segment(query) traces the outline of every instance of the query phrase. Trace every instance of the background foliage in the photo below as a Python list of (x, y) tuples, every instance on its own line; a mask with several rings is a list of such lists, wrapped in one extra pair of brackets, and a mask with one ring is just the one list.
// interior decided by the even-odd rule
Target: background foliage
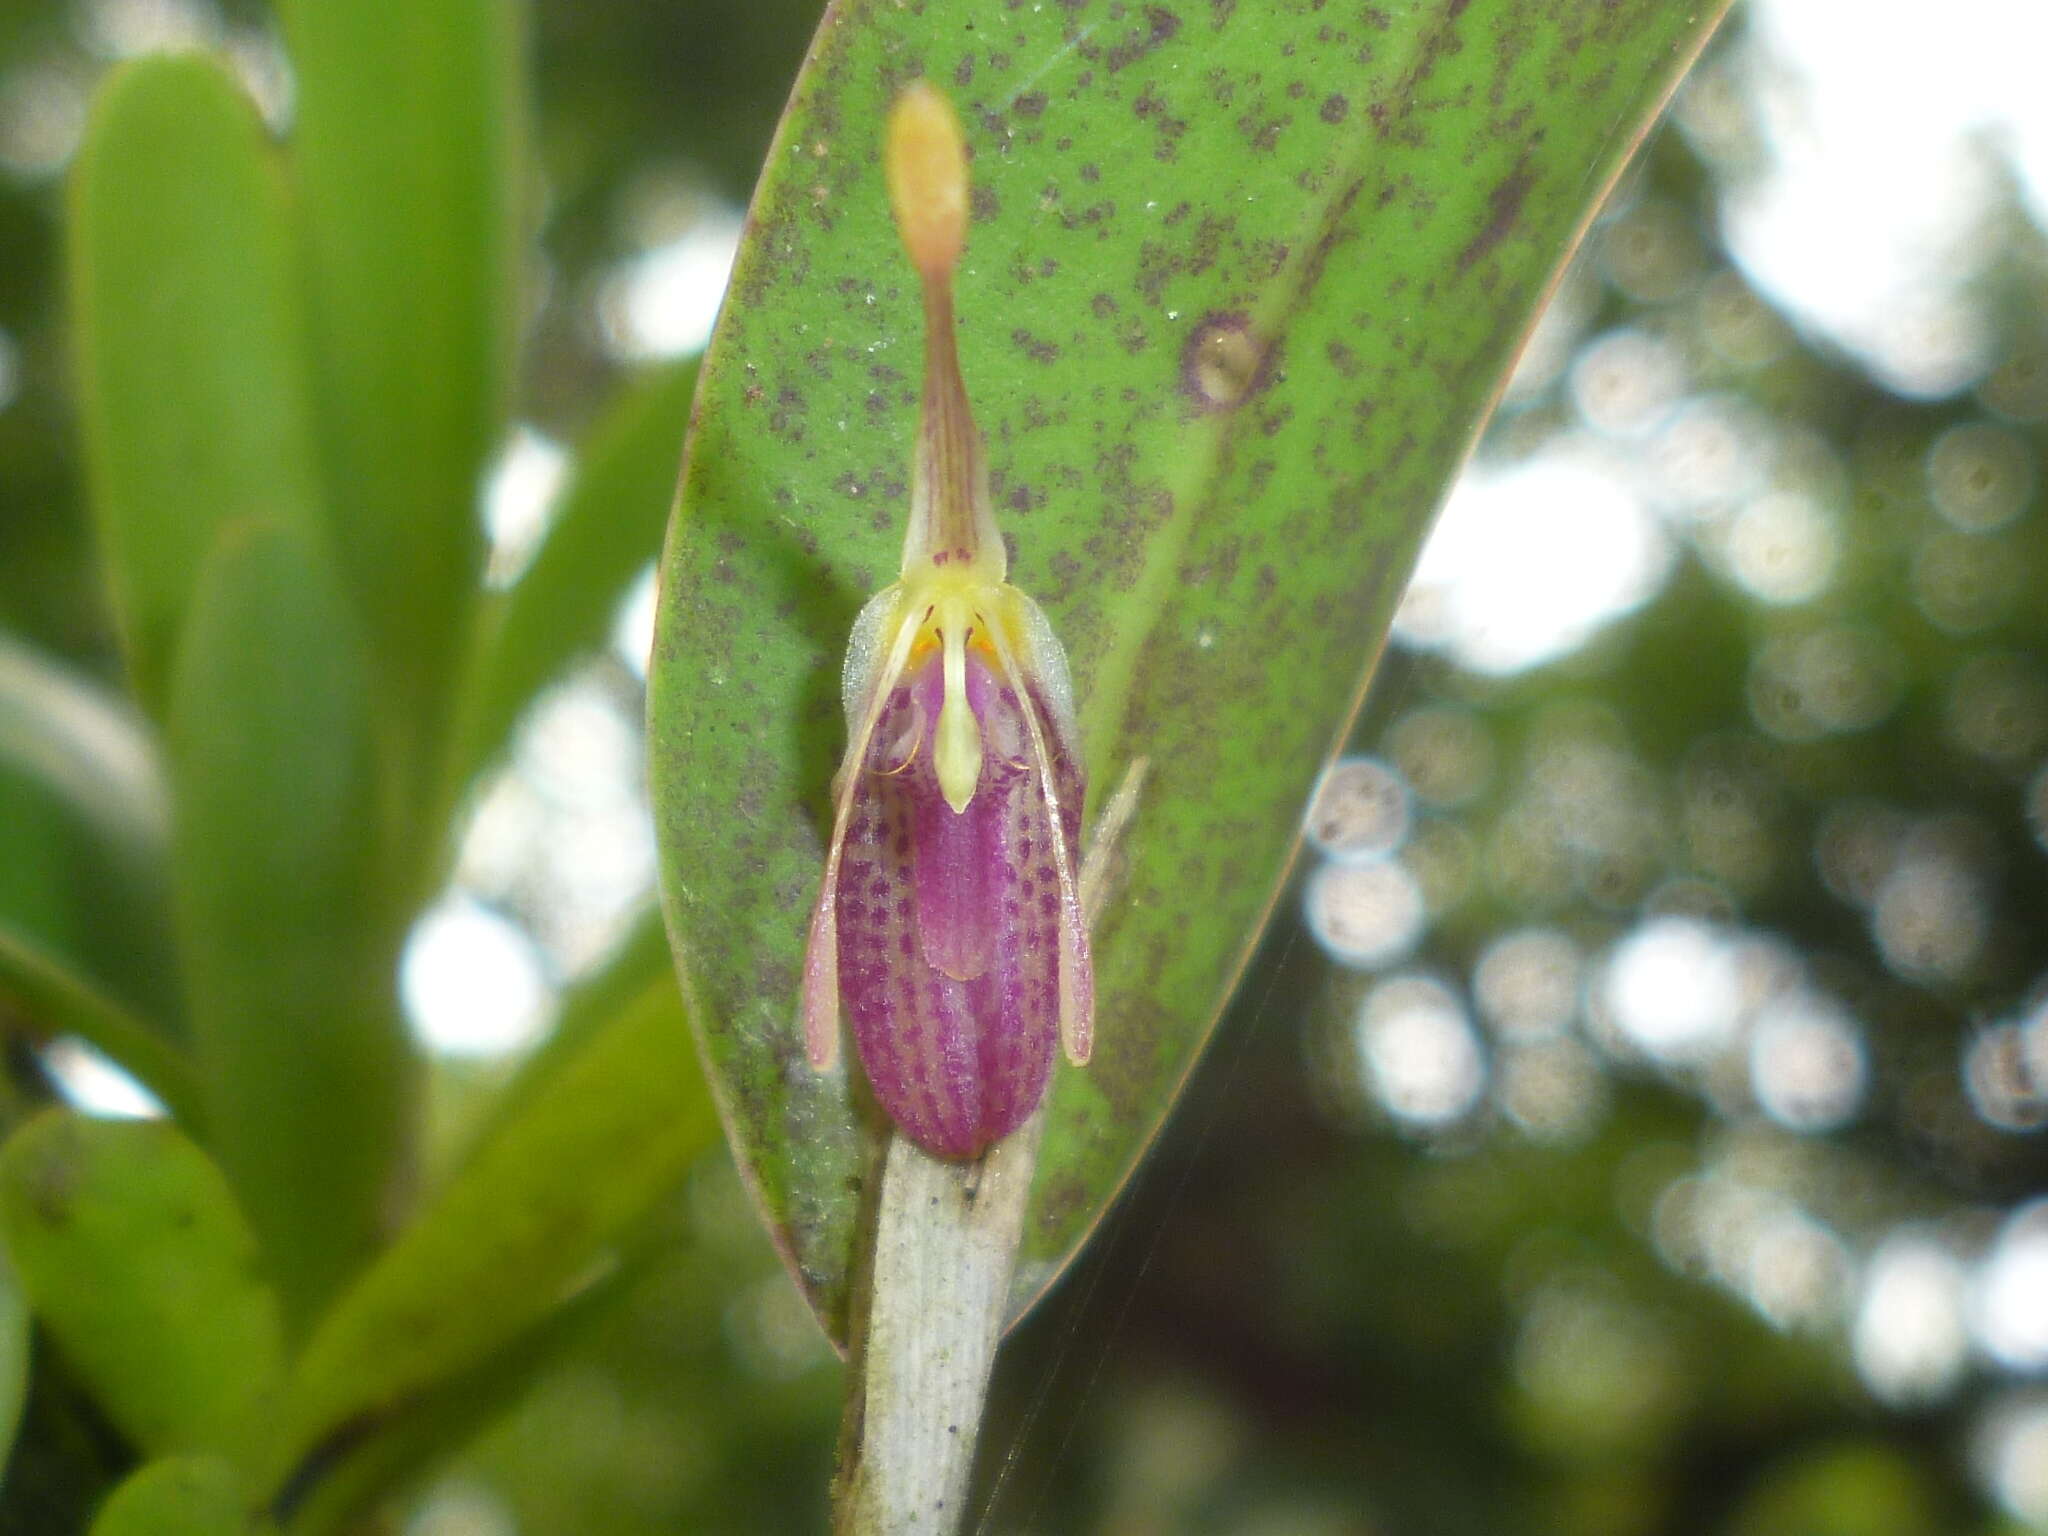
[[(2039, 1211), (2048, 1092), (2042, 837), (2048, 709), (2037, 466), (2048, 409), (2048, 294), (2039, 229), (2014, 183), (1975, 248), (1976, 361), (1935, 386), (1793, 326), (1723, 245), (1724, 215), (1776, 149), (1773, 65), (1737, 23), (1566, 281), (1555, 326), (1481, 455), (1489, 472), (1546, 459), (1561, 435), (1600, 438), (1606, 471), (1664, 476), (1645, 492), (1670, 564), (1625, 617), (1543, 665), (1465, 668), (1450, 624), (1417, 600), (1357, 739), (1406, 815), (1375, 833), (1381, 875), (1332, 889), (1312, 857), (1307, 911), (1276, 931), (1148, 1175), (1089, 1260), (1009, 1351), (985, 1453), (1000, 1529), (1912, 1533), (2048, 1525), (2048, 1339)], [(378, 781), (439, 807), (490, 760), (440, 921), (491, 938), (499, 971), (534, 978), (498, 1010), (562, 1019), (525, 1076), (473, 1049), (434, 1056), (428, 1094), (427, 1171), (464, 1242), (400, 1248), (289, 1388), (306, 1443), (420, 1380), (456, 1377), (362, 1452), (394, 1466), (529, 1388), (406, 1516), (414, 1532), (805, 1528), (820, 1521), (838, 1377), (687, 1088), (643, 1070), (677, 1042), (630, 914), (648, 873), (631, 778), (637, 681), (604, 599), (573, 627), (577, 686), (522, 706), (563, 664), (518, 603), (486, 599), (495, 669), (450, 745), (376, 739)], [(0, 740), (16, 699), (64, 696), (83, 744), (64, 772), (0, 774), (0, 915), (105, 989), (26, 1012), (110, 1040), (166, 997), (161, 900), (140, 857), (165, 834), (101, 707), (122, 671), (93, 562), (59, 232), (86, 92), (114, 57), (187, 38), (228, 46), (262, 101), (278, 101), (272, 15), (259, 6), (101, 0), (0, 13)], [(813, 18), (807, 5), (666, 7), (613, 1), (535, 8), (540, 185), (506, 194), (542, 234), (523, 377), (496, 382), (546, 439), (587, 444), (529, 580), (542, 595), (621, 591), (653, 548), (577, 539), (600, 466), (658, 462), (688, 394), (626, 282), (648, 252), (688, 245), (745, 194)], [(142, 1449), (161, 1458), (122, 1494), (141, 1530), (159, 1498), (199, 1509), (242, 1475), (216, 1454), (308, 1309), (246, 1286), (247, 1233), (211, 1171), (146, 1127), (91, 1138), (37, 1106), (85, 1081), (69, 1044), (38, 1052), (14, 1034), (3, 1112), (28, 1127), (0, 1166), (16, 1284), (0, 1287), (0, 1378), (20, 1400), (21, 1290), (113, 1246), (166, 1241), (179, 1282), (220, 1298), (224, 1338), (154, 1358), (138, 1396), (89, 1392), (90, 1355), (38, 1350), (0, 1530), (74, 1531)], [(236, 538), (208, 573), (271, 633), (327, 622), (296, 533)], [(370, 952), (398, 951), (388, 912), (439, 882), (438, 854), (372, 848), (325, 878), (360, 903)], [(531, 1083), (556, 1072), (677, 1131), (633, 1170)], [(472, 1301), (453, 1334), (419, 1340), (405, 1325), (412, 1276), (437, 1276)], [(623, 1231), (564, 1168), (681, 1190)], [(252, 659), (227, 632), (164, 682), (168, 701)], [(604, 1252), (608, 1279), (541, 1338), (533, 1317)], [(582, 1231), (485, 1219), (511, 1183)], [(419, 1029), (448, 1029), (423, 963), (407, 993)], [(87, 1221), (40, 1226), (53, 1167)], [(1648, 1011), (1624, 983), (1664, 953), (1685, 963), (1662, 973)], [(296, 1294), (319, 1296), (340, 1262), (312, 1246)], [(1835, 530), (1825, 578), (1795, 579), (1821, 527)], [(125, 1213), (189, 1210), (196, 1241)]]

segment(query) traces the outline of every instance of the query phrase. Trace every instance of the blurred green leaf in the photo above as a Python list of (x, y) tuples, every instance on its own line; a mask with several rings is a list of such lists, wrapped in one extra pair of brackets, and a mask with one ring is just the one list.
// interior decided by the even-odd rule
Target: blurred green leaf
[(503, 749), (522, 710), (580, 654), (601, 647), (631, 581), (656, 558), (673, 495), (682, 436), (697, 373), (694, 361), (661, 368), (631, 385), (590, 433), (545, 540), (527, 571), (509, 591), (483, 608), (474, 664), (463, 696), (451, 791), (456, 794)]
[(74, 170), (70, 209), (70, 291), (81, 421), (105, 571), (138, 697), (152, 711), (162, 708), (177, 634), (199, 569), (219, 527), (248, 517), (312, 526), (322, 508), (294, 245), (282, 181), (254, 108), (221, 66), (199, 55), (148, 58), (116, 70), (101, 87)]
[(461, 1371), (382, 1409), (354, 1418), (306, 1453), (271, 1503), (281, 1525), (294, 1536), (316, 1536), (355, 1529), (350, 1522), (386, 1494), (452, 1452), (518, 1402), (539, 1374), (575, 1345), (594, 1321), (612, 1308), (646, 1266), (638, 1258), (602, 1274), (536, 1322), (498, 1345), (483, 1363)]
[(81, 941), (87, 928), (80, 889), (80, 853), (68, 808), (41, 782), (0, 762), (0, 926), (48, 955), (52, 962), (83, 972)]
[(176, 810), (174, 852), (194, 1035), (214, 1146), (266, 1245), (292, 1315), (305, 1316), (374, 1246), (403, 1134), (410, 1056), (393, 994), (395, 937), (375, 909), (381, 830), (372, 782), (368, 686), (338, 582), (300, 535), (254, 524), (227, 530), (203, 576), (174, 680), (168, 743)]
[(4, 1469), (11, 1454), (27, 1397), (31, 1359), (29, 1306), (11, 1260), (0, 1249), (0, 1469)]
[(381, 682), (379, 705), (408, 771), (425, 773), (440, 730), (455, 651), (467, 629), (483, 552), (478, 506), (481, 471), (503, 434), (524, 299), (519, 274), (524, 228), (518, 213), (526, 192), (523, 9), (509, 0), (426, 0), (398, 7), (371, 0), (282, 0), (280, 8), (296, 86), (291, 152), (308, 239), (327, 460), (337, 492), (337, 531), (350, 586), (367, 618), (367, 647)]
[(821, 871), (830, 779), (843, 745), (837, 677), (853, 615), (897, 569), (919, 369), (918, 287), (891, 231), (876, 141), (891, 93), (916, 73), (954, 86), (975, 158), (974, 224), (958, 289), (964, 371), (990, 446), (996, 501), (1017, 549), (1015, 580), (1045, 604), (1074, 661), (1086, 754), (1098, 804), (1136, 758), (1151, 763), (1123, 881), (1098, 930), (1099, 1020), (1094, 1064), (1058, 1074), (1017, 1284), (1023, 1302), (1064, 1265), (1159, 1126), (1280, 887), (1311, 779), (1347, 723), (1437, 500), (1498, 390), (1558, 265), (1722, 8), (1630, 0), (1593, 9), (1571, 0), (1440, 1), (1342, 17), (1308, 4), (1179, 11), (1095, 4), (1005, 12), (997, 39), (936, 15), (865, 0), (836, 7), (795, 90), (757, 197), (702, 382), (664, 583), (651, 682), (652, 771), (668, 913), (728, 1129), (796, 1278), (840, 1339), (868, 1132), (849, 1073), (810, 1073), (794, 1022), (805, 913)]
[(320, 1324), (295, 1368), (288, 1404), (281, 1475), (342, 1425), (397, 1404), (482, 1360), (563, 1301), (715, 1137), (715, 1123), (674, 990), (651, 989), (590, 1040), (515, 1117), (506, 1121)]
[(1858, 1441), (1823, 1447), (1803, 1447), (1789, 1455), (1745, 1497), (1726, 1527), (1729, 1536), (1930, 1536), (1951, 1526), (1941, 1518), (1923, 1471), (1903, 1451), (1878, 1441)]
[(649, 991), (664, 991), (672, 997), (677, 993), (673, 965), (659, 912), (651, 903), (604, 961), (565, 993), (557, 1020), (547, 1037), (520, 1065), (513, 1077), (493, 1097), (473, 1138), (480, 1146), (503, 1124), (518, 1117), (583, 1050), (593, 1035), (639, 1003)]
[(126, 704), (74, 669), (0, 634), (0, 929), (12, 928), (173, 1030), (179, 1013), (169, 935), (167, 798), (154, 743)]
[(215, 1456), (175, 1456), (148, 1463), (125, 1480), (102, 1507), (90, 1530), (90, 1536), (233, 1536), (249, 1527), (239, 1478), (232, 1464)]
[(53, 1108), (28, 1122), (0, 1148), (0, 1228), (34, 1312), (113, 1424), (147, 1455), (200, 1451), (246, 1456), (253, 1431), (274, 1399), (282, 1356), (278, 1301), (258, 1272), (258, 1248), (219, 1170), (180, 1131), (164, 1121), (98, 1121)]
[(81, 820), (98, 834), (111, 858), (143, 878), (162, 880), (168, 849), (167, 799), (154, 744), (127, 708), (79, 673), (6, 636), (0, 634), (0, 761), (36, 779), (69, 803)]
[(0, 1004), (10, 1004), (41, 1037), (71, 1033), (95, 1047), (136, 1078), (187, 1128), (196, 1133), (202, 1129), (204, 1106), (189, 1061), (149, 1025), (28, 939), (0, 922)]

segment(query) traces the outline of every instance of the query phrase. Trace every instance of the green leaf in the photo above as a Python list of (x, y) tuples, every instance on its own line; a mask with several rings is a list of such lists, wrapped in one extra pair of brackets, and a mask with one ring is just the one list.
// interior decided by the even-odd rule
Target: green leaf
[(294, 243), (282, 181), (253, 106), (220, 66), (198, 55), (144, 59), (116, 70), (99, 91), (74, 172), (70, 206), (69, 285), (81, 423), (103, 561), (137, 696), (152, 711), (161, 708), (176, 638), (200, 567), (218, 528), (248, 517), (312, 526), (322, 511)]
[(5, 1467), (12, 1451), (28, 1393), (31, 1360), (29, 1307), (19, 1279), (4, 1250), (0, 1250), (0, 1469)]
[(42, 1038), (62, 1034), (73, 1034), (96, 1048), (136, 1078), (187, 1128), (196, 1132), (201, 1128), (204, 1110), (190, 1064), (161, 1034), (23, 935), (0, 923), (0, 1003), (10, 1006)]
[(304, 1316), (373, 1248), (403, 1134), (410, 1056), (393, 993), (396, 934), (375, 908), (382, 838), (372, 780), (368, 685), (337, 581), (301, 538), (281, 528), (249, 525), (227, 531), (205, 571), (173, 682), (169, 743), (175, 802), (174, 854), (194, 1039), (208, 1102), (211, 1141), (261, 1234), (293, 1316)]
[(520, 1114), (504, 1122), (381, 1258), (335, 1306), (307, 1344), (293, 1375), (279, 1475), (355, 1418), (397, 1404), (482, 1361), (563, 1301), (715, 1137), (715, 1121), (691, 1052), (686, 1025), (673, 986), (649, 989), (587, 1042)]
[(290, 1536), (317, 1536), (358, 1528), (350, 1522), (424, 1469), (444, 1460), (519, 1401), (539, 1374), (562, 1357), (644, 1275), (647, 1259), (640, 1253), (596, 1279), (537, 1322), (495, 1349), (482, 1364), (469, 1368), (382, 1411), (372, 1411), (347, 1422), (304, 1456), (270, 1503)]
[(1873, 1437), (1803, 1448), (1800, 1455), (1784, 1457), (1776, 1467), (1760, 1470), (1739, 1501), (1726, 1527), (1731, 1536), (1912, 1536), (1940, 1529), (1944, 1523), (1922, 1464), (1901, 1447)]
[(861, 1178), (872, 1132), (846, 1070), (819, 1078), (806, 1066), (794, 1015), (806, 909), (818, 882), (839, 754), (839, 663), (859, 604), (896, 574), (920, 367), (918, 286), (891, 230), (876, 144), (892, 91), (919, 72), (953, 89), (974, 155), (974, 216), (958, 297), (964, 372), (989, 446), (998, 511), (1017, 549), (1012, 579), (1043, 603), (1072, 656), (1095, 804), (1143, 757), (1151, 770), (1128, 840), (1128, 869), (1097, 930), (1098, 1025), (1092, 1066), (1058, 1072), (1017, 1281), (1022, 1302), (1068, 1260), (1161, 1122), (1279, 892), (1309, 785), (1350, 718), (1433, 509), (1495, 396), (1554, 272), (1722, 8), (1650, 1), (1500, 0), (1341, 11), (1300, 2), (1184, 9), (1090, 3), (1007, 10), (994, 32), (874, 0), (834, 8), (781, 125), (702, 380), (679, 506), (664, 559), (650, 702), (652, 773), (667, 911), (727, 1128), (793, 1272), (832, 1333), (842, 1339)]
[(673, 964), (659, 912), (651, 904), (607, 957), (565, 994), (553, 1029), (493, 1098), (474, 1137), (480, 1145), (507, 1122), (519, 1116), (578, 1057), (594, 1034), (613, 1023), (651, 991), (662, 991), (674, 999), (676, 992)]
[(284, 0), (280, 7), (297, 86), (291, 155), (308, 239), (327, 460), (337, 492), (337, 532), (350, 585), (367, 618), (367, 643), (380, 680), (385, 717), (410, 772), (429, 771), (457, 646), (467, 631), (483, 550), (477, 503), (482, 469), (503, 436), (523, 300), (518, 271), (524, 231), (517, 215), (525, 189), (522, 9), (510, 0), (422, 0), (397, 7), (380, 0)]
[(559, 677), (571, 660), (601, 646), (631, 580), (656, 559), (674, 491), (681, 441), (696, 377), (695, 361), (657, 369), (631, 386), (592, 431), (545, 540), (530, 567), (508, 593), (484, 610), (475, 660), (461, 706), (451, 790), (457, 793), (504, 748), (518, 717), (542, 687)]
[(64, 808), (44, 785), (0, 762), (0, 926), (21, 934), (71, 964), (83, 967), (77, 951), (84, 922), (72, 876), (76, 866), (76, 852)]
[(232, 1536), (249, 1528), (239, 1477), (233, 1465), (218, 1457), (176, 1456), (150, 1462), (128, 1477), (104, 1504), (91, 1527), (89, 1536)]
[(79, 673), (9, 637), (0, 634), (0, 761), (41, 783), (67, 802), (79, 821), (95, 833), (110, 861), (135, 872), (136, 878), (160, 880), (167, 860), (168, 828), (167, 799), (154, 744), (130, 710)]
[(49, 1110), (28, 1122), (0, 1148), (0, 1227), (33, 1311), (114, 1425), (147, 1455), (200, 1451), (243, 1455), (274, 1396), (282, 1358), (278, 1301), (257, 1272), (257, 1246), (220, 1172), (195, 1145), (165, 1121), (95, 1121), (64, 1110)]
[(154, 744), (128, 706), (84, 676), (6, 635), (0, 635), (0, 928), (13, 928), (133, 1004), (168, 1022), (176, 1011), (174, 964), (169, 950), (168, 801)]

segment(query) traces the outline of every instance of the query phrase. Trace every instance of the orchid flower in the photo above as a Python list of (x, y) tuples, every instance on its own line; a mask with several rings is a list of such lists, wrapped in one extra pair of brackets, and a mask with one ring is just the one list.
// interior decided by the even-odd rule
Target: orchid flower
[(1089, 940), (1078, 889), (1083, 774), (1067, 660), (1038, 605), (1007, 581), (1007, 551), (995, 523), (984, 455), (956, 355), (952, 280), (965, 243), (969, 188), (962, 130), (949, 102), (921, 82), (904, 91), (888, 119), (885, 166), (897, 227), (922, 283), (926, 366), (901, 577), (868, 602), (853, 628), (842, 681), (849, 742), (834, 785), (834, 817), (821, 890), (810, 923), (801, 1005), (809, 1060), (820, 1071), (835, 1063), (842, 1001), (866, 1075), (883, 1109), (910, 1140), (939, 1157), (972, 1159), (1023, 1124), (1044, 1099), (1056, 1035), (1073, 1063), (1086, 1063), (1092, 1042), (1093, 985)]

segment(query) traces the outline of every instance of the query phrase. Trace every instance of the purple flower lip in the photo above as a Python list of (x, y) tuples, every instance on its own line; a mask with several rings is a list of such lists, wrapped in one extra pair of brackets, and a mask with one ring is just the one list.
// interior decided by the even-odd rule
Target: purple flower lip
[[(841, 996), (864, 1069), (883, 1110), (919, 1145), (942, 1156), (970, 1159), (1023, 1124), (1045, 1095), (1058, 1028), (1061, 901), (1054, 840), (1077, 862), (1078, 813), (1064, 812), (1059, 827), (1023, 752), (985, 751), (977, 790), (965, 811), (955, 813), (941, 790), (926, 736), (940, 706), (944, 670), (933, 658), (900, 682), (883, 706), (854, 797), (838, 875), (838, 965)], [(1022, 713), (1034, 705), (978, 657), (969, 657), (967, 696), (986, 746), (1024, 747), (1030, 733)], [(1079, 774), (1064, 751), (1053, 762), (1063, 805), (1079, 806)]]
[[(883, 1111), (917, 1144), (940, 1157), (973, 1158), (1021, 1126), (1045, 1097), (1057, 1038), (1072, 1061), (1086, 1062), (1092, 1040), (1092, 963), (1077, 891), (1080, 815), (1084, 791), (1064, 664), (1035, 605), (1005, 583), (978, 593), (954, 639), (936, 628), (954, 602), (921, 602), (907, 577), (872, 601), (854, 632), (846, 688), (851, 743), (837, 783), (837, 814), (806, 958), (803, 1013), (811, 1062), (823, 1069), (835, 1060), (842, 1003), (864, 1068)], [(972, 751), (971, 771), (960, 770), (960, 752)]]

